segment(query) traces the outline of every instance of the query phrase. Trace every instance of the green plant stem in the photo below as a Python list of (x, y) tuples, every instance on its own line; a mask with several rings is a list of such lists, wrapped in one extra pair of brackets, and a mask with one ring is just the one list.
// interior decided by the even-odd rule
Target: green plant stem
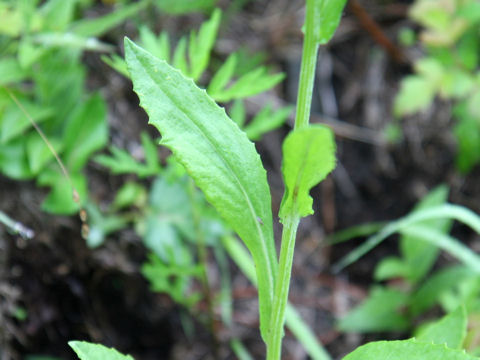
[[(287, 305), (294, 251), (296, 234), (300, 219), (296, 213), (293, 213), (283, 219), (283, 227), (278, 276), (276, 280), (273, 304), (273, 309), (270, 321), (269, 333), (267, 343), (267, 360), (281, 360), (281, 349), (284, 332), (285, 313)], [(306, 0), (305, 33), (302, 56), (296, 112), (295, 129), (297, 129), (308, 126), (309, 122), (313, 89), (314, 84), (318, 50), (319, 44), (314, 37), (315, 15), (313, 1)]]
[(315, 41), (314, 32), (315, 12), (313, 8), (312, 2), (307, 0), (306, 5), (305, 32), (301, 65), (299, 83), (297, 102), (295, 124), (295, 129), (307, 126), (309, 122), (313, 89), (314, 85), (316, 64), (319, 45), (317, 41)]
[(285, 314), (288, 297), (292, 266), (296, 235), (299, 222), (299, 217), (294, 215), (285, 219), (283, 224), (282, 241), (279, 265), (279, 271), (276, 283), (272, 314), (270, 322), (270, 330), (267, 348), (267, 360), (276, 360), (280, 359), (281, 353), (282, 338), (284, 333), (283, 329), (285, 320)]

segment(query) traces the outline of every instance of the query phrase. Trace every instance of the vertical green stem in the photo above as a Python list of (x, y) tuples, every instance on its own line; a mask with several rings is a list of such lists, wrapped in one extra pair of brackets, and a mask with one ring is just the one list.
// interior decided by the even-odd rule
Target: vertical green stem
[(276, 284), (272, 315), (271, 313), (269, 340), (267, 346), (267, 360), (279, 360), (281, 355), (281, 349), (283, 334), (283, 328), (285, 320), (285, 313), (288, 297), (292, 266), (296, 235), (299, 222), (299, 216), (292, 216), (285, 219), (283, 226), (281, 252), (280, 250), (279, 270)]
[(315, 77), (315, 72), (319, 45), (317, 41), (315, 41), (314, 32), (315, 12), (311, 3), (311, 1), (307, 0), (306, 3), (305, 32), (300, 73), (298, 92), (296, 111), (295, 129), (303, 127), (308, 125), (310, 116), (312, 96)]
[[(288, 297), (296, 234), (300, 219), (297, 214), (292, 214), (283, 219), (283, 227), (278, 276), (277, 275), (273, 304), (273, 310), (270, 321), (270, 330), (267, 343), (267, 360), (281, 360), (281, 354), (282, 340), (284, 332), (285, 313)], [(305, 33), (300, 74), (295, 123), (295, 129), (301, 128), (307, 126), (309, 122), (310, 113), (318, 49), (319, 45), (314, 36), (315, 13), (312, 0), (306, 0)]]

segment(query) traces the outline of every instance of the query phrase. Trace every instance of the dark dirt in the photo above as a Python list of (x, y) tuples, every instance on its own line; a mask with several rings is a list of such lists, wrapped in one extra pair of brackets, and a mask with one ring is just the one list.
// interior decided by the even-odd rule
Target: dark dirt
[[(326, 234), (365, 222), (391, 220), (406, 214), (418, 200), (437, 184), (445, 183), (451, 186), (450, 200), (478, 212), (480, 208), (479, 168), (465, 178), (457, 174), (454, 165), (455, 147), (447, 104), (438, 103), (434, 109), (400, 122), (404, 132), (403, 140), (398, 145), (386, 145), (381, 131), (392, 121), (391, 108), (400, 80), (409, 70), (409, 65), (398, 64), (367, 32), (348, 8), (332, 44), (321, 50), (313, 106), (313, 121), (325, 122), (333, 127), (337, 136), (338, 166), (333, 175), (314, 191), (316, 214), (304, 220), (299, 232), (290, 298), (335, 359), (339, 358), (372, 337), (339, 334), (334, 327), (336, 318), (343, 315), (366, 296), (375, 264), (384, 256), (396, 252), (396, 240), (389, 240), (338, 275), (331, 274), (329, 266), (361, 242), (357, 240), (332, 247), (322, 246)], [(233, 358), (228, 347), (228, 332), (216, 320), (216, 342), (202, 321), (191, 317), (166, 295), (152, 293), (139, 270), (147, 252), (132, 229), (113, 234), (104, 246), (96, 250), (89, 250), (80, 234), (81, 221), (76, 217), (57, 217), (42, 212), (40, 206), (45, 191), (35, 187), (32, 182), (17, 182), (0, 176), (0, 210), (35, 231), (34, 239), (26, 240), (8, 233), (4, 227), (0, 227), (0, 352), (1, 359), (20, 359), (31, 354), (42, 354), (74, 359), (66, 341), (73, 339), (86, 339), (115, 347), (140, 359), (192, 359)], [(288, 73), (286, 82), (276, 90), (248, 101), (249, 112), (253, 113), (265, 100), (280, 105), (294, 102), (301, 50), (302, 1), (277, 0), (252, 2), (232, 17), (223, 30), (214, 55), (221, 60), (232, 50), (245, 45), (253, 51), (265, 51), (270, 64)], [(91, 70), (89, 85), (92, 89), (100, 89), (108, 102), (111, 143), (126, 149), (138, 148), (140, 131), (147, 129), (146, 118), (130, 88), (130, 83), (106, 67), (95, 54), (86, 54), (85, 61)], [(264, 350), (257, 328), (256, 291), (232, 264), (235, 315), (235, 331), (256, 358), (262, 358)], [(401, 26), (412, 26), (406, 19), (407, 1), (364, 1), (360, 2), (393, 42)], [(274, 207), (278, 208), (283, 190), (279, 169), (281, 141), (289, 127), (285, 127), (266, 136), (257, 146), (270, 174)], [(90, 187), (93, 198), (101, 204), (110, 202), (114, 193), (125, 179), (108, 173), (92, 163), (88, 170)], [(201, 16), (185, 16), (178, 20), (164, 16), (158, 21), (159, 27), (177, 34), (198, 24)], [(306, 359), (306, 354), (287, 331), (284, 359)], [(134, 25), (128, 24), (108, 36), (105, 40), (118, 44), (125, 33), (131, 33)], [(453, 232), (469, 244), (475, 238), (459, 225)], [(15, 309), (20, 306), (29, 314), (24, 321), (14, 318)], [(194, 326), (191, 335), (185, 335), (185, 321)], [(200, 320), (206, 304), (199, 303)], [(106, 5), (99, 4), (95, 11), (103, 12)], [(415, 54), (405, 54), (410, 61)]]

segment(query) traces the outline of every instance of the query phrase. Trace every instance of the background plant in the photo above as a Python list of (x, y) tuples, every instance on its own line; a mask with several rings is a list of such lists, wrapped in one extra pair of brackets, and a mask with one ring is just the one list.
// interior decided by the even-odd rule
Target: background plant
[(423, 28), (418, 38), (418, 42), (425, 50), (425, 55), (415, 62), (415, 73), (406, 77), (402, 82), (400, 91), (395, 101), (394, 110), (396, 116), (405, 116), (429, 108), (432, 104), (436, 96), (453, 102), (452, 115), (455, 120), (454, 133), (458, 143), (457, 166), (461, 172), (468, 173), (480, 160), (480, 134), (478, 105), (480, 101), (479, 63), (478, 50), (480, 46), (480, 36), (478, 32), (480, 21), (480, 5), (476, 0), (462, 1), (449, 0), (436, 2), (427, 0), (417, 0), (411, 8), (409, 12), (411, 19), (420, 24)]

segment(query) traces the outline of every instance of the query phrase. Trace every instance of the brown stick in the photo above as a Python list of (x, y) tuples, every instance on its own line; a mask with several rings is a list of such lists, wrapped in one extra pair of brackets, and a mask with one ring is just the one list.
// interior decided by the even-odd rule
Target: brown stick
[(395, 62), (402, 64), (408, 64), (408, 61), (399, 47), (398, 47), (386, 36), (384, 32), (380, 26), (368, 13), (358, 0), (350, 0), (349, 4), (350, 8), (359, 21), (362, 27), (372, 36), (373, 40), (381, 46), (392, 58)]

